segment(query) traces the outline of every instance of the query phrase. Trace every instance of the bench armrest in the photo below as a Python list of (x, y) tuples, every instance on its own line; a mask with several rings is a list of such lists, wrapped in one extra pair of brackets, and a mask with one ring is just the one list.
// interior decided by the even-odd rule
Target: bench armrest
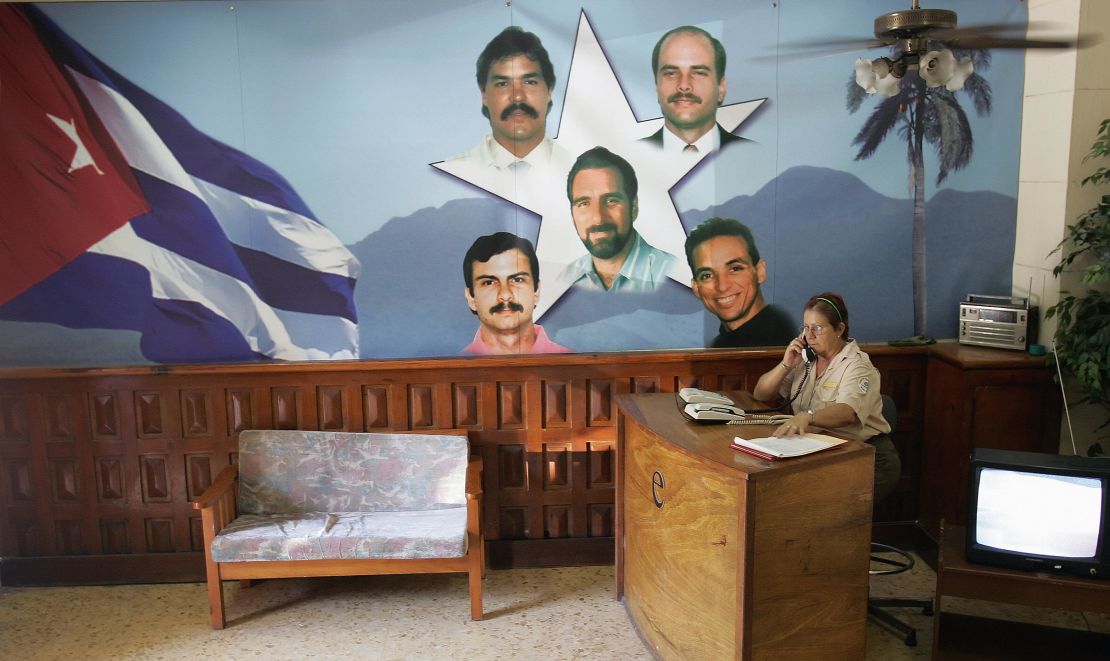
[(220, 472), (215, 480), (192, 504), (193, 509), (202, 510), (212, 507), (216, 501), (227, 497), (227, 493), (235, 486), (238, 470), (238, 466), (234, 464), (228, 466)]
[(482, 483), (483, 463), (483, 459), (479, 456), (469, 458), (466, 477), (466, 497), (468, 500), (477, 499), (481, 497), (483, 493)]
[(237, 484), (238, 466), (233, 464), (222, 470), (213, 483), (192, 503), (192, 507), (201, 512), (201, 521), (205, 547), (206, 557), (216, 534), (237, 517)]

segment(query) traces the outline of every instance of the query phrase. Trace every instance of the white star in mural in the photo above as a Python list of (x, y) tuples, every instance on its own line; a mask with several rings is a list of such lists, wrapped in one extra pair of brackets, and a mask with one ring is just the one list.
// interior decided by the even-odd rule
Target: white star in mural
[[(677, 257), (669, 277), (689, 287), (691, 274), (684, 256), (685, 232), (670, 194), (671, 189), (708, 154), (667, 156), (656, 146), (643, 143), (639, 140), (659, 129), (663, 122), (662, 117), (641, 121), (637, 120), (583, 10), (581, 14), (555, 146), (566, 153), (572, 162), (577, 155), (596, 146), (602, 146), (628, 160), (637, 174), (639, 214), (633, 226), (648, 243)], [(541, 298), (533, 313), (538, 320), (571, 286), (554, 276), (587, 251), (574, 229), (566, 194), (566, 177), (570, 164), (527, 178), (516, 175), (508, 177), (466, 166), (456, 161), (444, 161), (434, 166), (537, 214), (542, 217), (536, 249), (542, 276)], [(765, 98), (721, 106), (717, 111), (717, 122), (727, 131), (732, 132), (764, 102)]]
[(75, 152), (72, 158), (68, 172), (71, 173), (84, 167), (93, 167), (98, 174), (104, 174), (96, 164), (90, 153), (79, 136), (73, 119), (67, 121), (53, 115), (47, 114), (47, 116), (75, 144)]

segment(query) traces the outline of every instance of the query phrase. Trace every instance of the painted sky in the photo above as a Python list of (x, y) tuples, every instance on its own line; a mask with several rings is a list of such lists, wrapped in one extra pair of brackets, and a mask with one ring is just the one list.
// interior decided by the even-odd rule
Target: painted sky
[[(501, 28), (514, 23), (538, 34), (549, 51), (559, 79), (548, 130), (556, 132), (580, 7), (585, 9), (638, 118), (658, 117), (650, 65), (651, 47), (664, 31), (679, 24), (696, 24), (719, 36), (729, 53), (727, 103), (768, 96), (771, 103), (739, 132), (764, 144), (775, 163), (772, 168), (730, 162), (727, 168), (705, 168), (674, 192), (680, 208), (704, 208), (759, 189), (770, 177), (795, 165), (816, 165), (854, 173), (876, 190), (893, 197), (908, 197), (904, 145), (892, 139), (870, 160), (856, 163), (851, 142), (873, 101), (852, 116), (844, 109), (845, 87), (857, 55), (878, 56), (876, 51), (802, 60), (754, 60), (775, 53), (776, 44), (815, 38), (868, 36), (875, 15), (905, 8), (908, 2), (893, 0), (817, 3), (807, 0), (654, 3), (615, 1), (569, 3), (532, 0), (461, 2), (446, 0), (361, 2), (357, 0), (246, 1), (232, 4), (215, 2), (46, 4), (42, 9), (82, 45), (135, 82), (179, 110), (201, 130), (258, 158), (286, 176), (317, 215), (347, 243), (358, 241), (393, 217), (480, 193), (426, 165), (470, 148), (488, 131), (473, 74), (477, 53)], [(1022, 52), (996, 52), (991, 69), (983, 73), (993, 87), (996, 108), (989, 118), (977, 119), (967, 103), (979, 149), (967, 170), (952, 175), (945, 187), (1016, 195), (1023, 63)], [(1026, 5), (1019, 0), (946, 0), (941, 4), (958, 12), (961, 24), (1025, 21)]]

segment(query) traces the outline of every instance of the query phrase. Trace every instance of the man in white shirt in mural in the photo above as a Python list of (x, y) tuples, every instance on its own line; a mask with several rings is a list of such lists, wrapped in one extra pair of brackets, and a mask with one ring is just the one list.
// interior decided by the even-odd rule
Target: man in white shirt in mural
[(730, 145), (749, 141), (726, 131), (716, 121), (717, 110), (726, 97), (727, 83), (725, 78), (726, 54), (721, 42), (701, 28), (693, 26), (681, 26), (668, 31), (657, 43), (653, 51), (652, 65), (660, 108), (664, 118), (664, 126), (652, 135), (645, 137), (640, 141), (660, 147), (667, 153), (683, 153), (696, 154), (716, 151)]
[(560, 280), (574, 286), (604, 291), (652, 292), (661, 285), (676, 260), (674, 256), (649, 245), (633, 227), (638, 213), (638, 185), (634, 170), (625, 159), (600, 146), (582, 153), (571, 168), (567, 180), (567, 191), (574, 227), (588, 253), (568, 265), (560, 275)]
[(548, 54), (537, 36), (516, 26), (511, 26), (500, 33), (486, 46), (476, 61), (476, 78), (481, 94), (482, 114), (488, 118), (491, 131), (478, 145), (466, 152), (438, 164), (438, 168), (487, 189), (500, 196), (537, 211), (544, 207), (544, 196), (549, 197), (553, 184), (565, 176), (571, 161), (570, 156), (546, 135), (546, 120), (552, 105), (552, 92), (556, 78)]

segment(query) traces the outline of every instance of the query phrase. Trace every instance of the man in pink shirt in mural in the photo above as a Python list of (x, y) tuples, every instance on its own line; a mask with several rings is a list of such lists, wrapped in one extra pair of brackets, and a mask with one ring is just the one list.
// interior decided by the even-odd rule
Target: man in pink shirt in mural
[(541, 326), (533, 322), (533, 311), (539, 299), (539, 266), (532, 242), (508, 232), (498, 232), (480, 237), (471, 245), (464, 258), (463, 272), (466, 285), (465, 294), (469, 307), (479, 319), (479, 327), (472, 342), (461, 352), (476, 355), (542, 353), (568, 353), (572, 350), (550, 340)]

